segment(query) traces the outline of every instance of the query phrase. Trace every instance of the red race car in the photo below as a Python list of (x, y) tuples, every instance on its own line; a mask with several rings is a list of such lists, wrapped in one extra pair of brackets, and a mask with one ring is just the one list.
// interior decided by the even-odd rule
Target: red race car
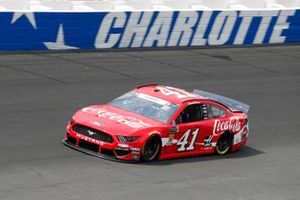
[(235, 151), (246, 144), (249, 132), (247, 114), (250, 106), (235, 100), (212, 93), (199, 90), (195, 90), (191, 93), (181, 89), (167, 86), (153, 84), (139, 87), (121, 96), (106, 104), (90, 106), (84, 108), (75, 113), (67, 126), (67, 130), (63, 140), (64, 144), (80, 151), (99, 157), (122, 161), (151, 161), (155, 159), (167, 159), (217, 153), (221, 155)]

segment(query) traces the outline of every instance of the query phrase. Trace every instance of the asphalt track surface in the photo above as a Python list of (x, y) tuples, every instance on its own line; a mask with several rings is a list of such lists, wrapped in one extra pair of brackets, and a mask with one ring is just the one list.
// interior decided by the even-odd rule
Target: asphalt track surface
[[(300, 200), (300, 134), (299, 129), (300, 111), (299, 107), (300, 97), (300, 46), (278, 46), (270, 47), (198, 49), (110, 52), (16, 53), (0, 53), (0, 200), (92, 200), (99, 199), (108, 200), (121, 199), (136, 200), (160, 199), (187, 200), (191, 199), (204, 200), (245, 200)], [(251, 132), (248, 146), (235, 153), (224, 156), (205, 156), (137, 164), (120, 163), (101, 159), (68, 148), (61, 143), (67, 122), (74, 111), (87, 105), (103, 103), (139, 85), (150, 83), (160, 83), (183, 88), (190, 90), (196, 88), (219, 93), (251, 104), (250, 117)]]

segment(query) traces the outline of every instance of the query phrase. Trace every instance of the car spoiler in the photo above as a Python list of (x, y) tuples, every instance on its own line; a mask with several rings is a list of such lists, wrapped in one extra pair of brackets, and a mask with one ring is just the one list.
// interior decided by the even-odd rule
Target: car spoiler
[(247, 114), (250, 108), (250, 106), (246, 104), (236, 100), (226, 97), (213, 93), (200, 90), (194, 89), (193, 92), (193, 94), (199, 95), (211, 100), (216, 101), (224, 105), (229, 108), (233, 111), (239, 111), (244, 113)]

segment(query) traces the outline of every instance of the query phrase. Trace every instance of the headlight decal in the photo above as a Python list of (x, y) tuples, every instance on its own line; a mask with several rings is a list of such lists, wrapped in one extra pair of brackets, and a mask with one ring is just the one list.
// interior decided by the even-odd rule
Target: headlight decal
[(137, 141), (140, 137), (141, 136), (125, 136), (117, 135), (118, 140), (121, 142), (127, 143), (128, 142), (133, 142)]

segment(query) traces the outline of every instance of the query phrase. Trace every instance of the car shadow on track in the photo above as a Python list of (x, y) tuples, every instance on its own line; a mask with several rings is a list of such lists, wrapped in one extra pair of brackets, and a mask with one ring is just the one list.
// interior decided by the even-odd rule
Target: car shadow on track
[(260, 154), (264, 153), (264, 152), (254, 148), (247, 146), (244, 147), (233, 153), (230, 153), (222, 156), (216, 155), (203, 155), (194, 157), (182, 158), (181, 158), (166, 160), (147, 162), (143, 162), (139, 164), (150, 165), (169, 165), (181, 163), (189, 163), (205, 161), (217, 160), (226, 159), (233, 159), (249, 157), (255, 156)]

